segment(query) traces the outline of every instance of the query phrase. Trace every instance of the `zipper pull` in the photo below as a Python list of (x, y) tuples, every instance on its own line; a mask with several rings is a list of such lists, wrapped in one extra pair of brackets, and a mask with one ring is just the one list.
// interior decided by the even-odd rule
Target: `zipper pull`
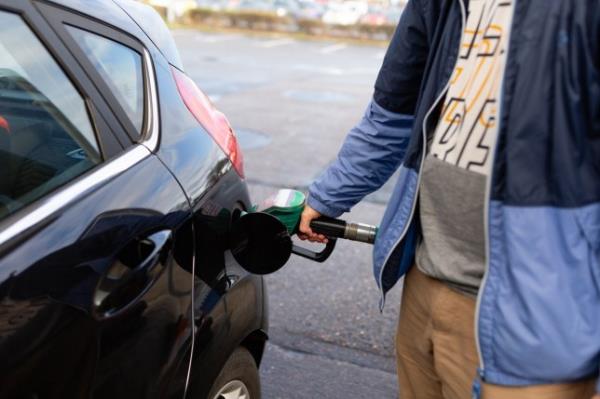
[(473, 383), (472, 390), (472, 399), (480, 399), (481, 391), (481, 384), (479, 378), (476, 378)]
[(477, 377), (474, 379), (472, 387), (472, 399), (480, 399), (481, 397), (481, 385), (484, 378), (484, 372), (482, 368), (478, 368), (477, 371)]

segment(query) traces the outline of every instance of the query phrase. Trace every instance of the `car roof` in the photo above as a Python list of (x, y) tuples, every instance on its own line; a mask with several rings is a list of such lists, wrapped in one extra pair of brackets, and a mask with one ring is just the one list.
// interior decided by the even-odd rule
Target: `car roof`
[(142, 35), (150, 40), (170, 63), (183, 71), (182, 63), (177, 48), (168, 28), (158, 13), (151, 7), (136, 1), (130, 0), (50, 0), (52, 2), (77, 11), (102, 21), (110, 21), (110, 24), (140, 39)]

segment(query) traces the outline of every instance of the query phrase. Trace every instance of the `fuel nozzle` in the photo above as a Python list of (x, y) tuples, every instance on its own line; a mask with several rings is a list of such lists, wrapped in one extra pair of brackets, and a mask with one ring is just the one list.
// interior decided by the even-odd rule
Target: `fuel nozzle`
[[(288, 189), (282, 189), (262, 202), (263, 203), (255, 207), (255, 210), (267, 213), (278, 218), (287, 228), (291, 235), (296, 234), (298, 228), (301, 215), (305, 205), (306, 199), (305, 195), (299, 191)], [(347, 222), (343, 220), (326, 217), (321, 217), (310, 222), (311, 229), (315, 232), (324, 235), (330, 238), (339, 238), (366, 243), (373, 244), (377, 235), (378, 227), (360, 223)]]
[(331, 238), (341, 238), (370, 244), (374, 243), (377, 235), (378, 229), (377, 227), (361, 223), (347, 222), (343, 220), (335, 219), (326, 217), (322, 217), (311, 221), (310, 226), (313, 231)]
[(249, 212), (243, 212), (231, 225), (229, 241), (231, 253), (238, 263), (249, 272), (262, 275), (272, 273), (283, 267), (292, 253), (316, 262), (323, 262), (327, 260), (334, 250), (336, 245), (336, 239), (340, 238), (372, 244), (376, 239), (378, 228), (374, 226), (325, 217), (312, 220), (310, 224), (312, 230), (329, 238), (327, 244), (319, 252), (294, 244), (291, 237), (298, 232), (298, 228), (305, 203), (305, 197), (302, 192), (287, 189), (281, 190), (269, 197), (262, 203), (253, 207)]

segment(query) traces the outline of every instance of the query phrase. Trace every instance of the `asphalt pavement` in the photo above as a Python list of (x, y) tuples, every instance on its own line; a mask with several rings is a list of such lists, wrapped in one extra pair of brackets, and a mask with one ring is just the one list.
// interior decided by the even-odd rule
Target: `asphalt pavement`
[[(332, 42), (295, 40), (287, 37), (250, 37), (239, 34), (204, 33), (192, 30), (174, 30), (174, 34), (187, 72), (229, 118), (242, 144), (245, 169), (253, 201), (258, 202), (279, 188), (297, 188), (303, 190), (333, 161), (348, 131), (360, 118), (372, 94), (373, 85), (386, 48)], [(379, 312), (380, 294), (373, 280), (370, 245), (357, 243), (339, 242), (336, 251), (326, 263), (318, 264), (294, 256), (280, 272), (266, 278), (270, 299), (270, 339), (261, 369), (264, 399), (345, 398), (395, 398), (397, 394), (393, 343), (400, 299), (400, 288), (395, 288), (388, 296), (384, 313)], [(379, 224), (392, 183), (388, 182), (384, 188), (356, 206), (345, 219), (375, 224)]]

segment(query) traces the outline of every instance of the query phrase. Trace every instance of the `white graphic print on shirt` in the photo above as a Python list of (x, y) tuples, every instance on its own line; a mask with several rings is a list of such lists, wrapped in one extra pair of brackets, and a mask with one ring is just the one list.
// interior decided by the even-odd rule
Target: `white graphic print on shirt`
[(443, 110), (430, 147), (430, 153), (440, 159), (465, 169), (489, 176), (491, 165), (491, 150), (494, 146), (497, 134), (500, 87), (505, 65), (511, 25), (513, 0), (470, 0), (469, 5), (469, 12), (460, 47), (459, 56), (445, 101)]

